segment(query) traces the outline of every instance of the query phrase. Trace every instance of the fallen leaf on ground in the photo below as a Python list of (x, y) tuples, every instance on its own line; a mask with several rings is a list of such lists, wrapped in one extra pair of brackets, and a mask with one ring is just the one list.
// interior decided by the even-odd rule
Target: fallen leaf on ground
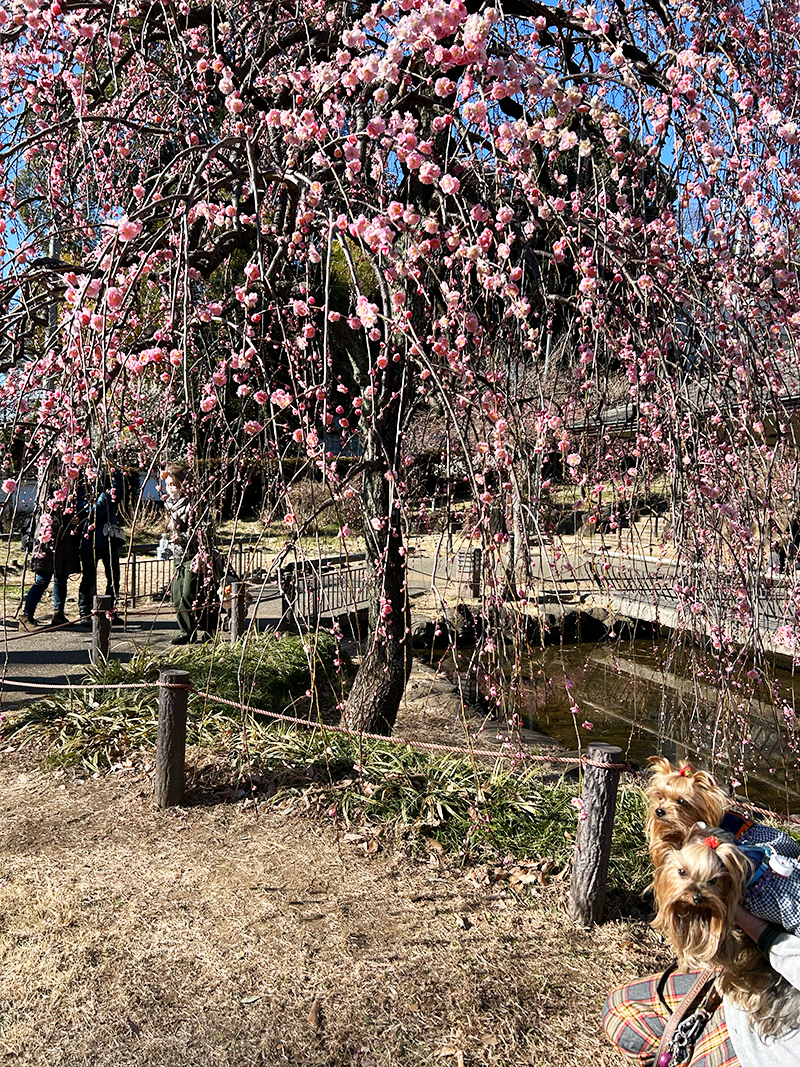
[(315, 999), (312, 1003), (308, 1015), (308, 1023), (315, 1029), (319, 1029), (321, 1026), (321, 1003), (319, 999)]

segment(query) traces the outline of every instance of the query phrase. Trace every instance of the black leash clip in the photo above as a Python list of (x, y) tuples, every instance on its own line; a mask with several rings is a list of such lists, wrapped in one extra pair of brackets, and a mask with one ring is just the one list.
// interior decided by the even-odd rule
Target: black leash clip
[(689, 1063), (692, 1057), (696, 1043), (712, 1015), (705, 1008), (701, 1008), (681, 1022), (676, 1029), (665, 1052), (659, 1057), (657, 1067), (676, 1067), (681, 1064)]

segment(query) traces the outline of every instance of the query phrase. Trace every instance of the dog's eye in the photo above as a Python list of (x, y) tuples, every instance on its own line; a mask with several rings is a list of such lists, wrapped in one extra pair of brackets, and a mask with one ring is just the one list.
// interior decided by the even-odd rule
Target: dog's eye
[(680, 878), (685, 879), (687, 876), (685, 869), (679, 867), (677, 872)]
[(709, 879), (707, 884), (712, 885), (716, 884), (717, 880), (718, 880), (717, 877), (712, 877), (714, 878)]
[(685, 806), (686, 802), (685, 798), (681, 798), (683, 797), (677, 799), (677, 804), (680, 806)]

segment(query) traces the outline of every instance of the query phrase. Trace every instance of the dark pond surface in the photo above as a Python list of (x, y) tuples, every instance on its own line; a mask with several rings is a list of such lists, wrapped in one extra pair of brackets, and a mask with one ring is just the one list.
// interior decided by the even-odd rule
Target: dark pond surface
[[(524, 726), (544, 732), (572, 750), (596, 740), (620, 745), (630, 761), (645, 766), (648, 755), (662, 754), (671, 759), (686, 757), (715, 772), (721, 781), (735, 784), (736, 792), (780, 812), (800, 812), (800, 728), (794, 710), (794, 679), (787, 671), (770, 671), (773, 700), (766, 686), (748, 678), (746, 666), (729, 673), (697, 651), (654, 646), (651, 641), (612, 641), (591, 645), (548, 648), (519, 660), (519, 681), (514, 686), (511, 668), (506, 663), (502, 684), (511, 708), (515, 708)], [(458, 671), (467, 670), (471, 654), (466, 650), (459, 655)], [(493, 679), (481, 675), (480, 690), (486, 694)], [(726, 684), (716, 684), (720, 674)]]

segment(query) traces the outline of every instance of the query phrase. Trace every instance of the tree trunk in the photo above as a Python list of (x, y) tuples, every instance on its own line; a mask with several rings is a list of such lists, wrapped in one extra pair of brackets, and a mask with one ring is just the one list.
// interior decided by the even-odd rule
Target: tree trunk
[[(410, 613), (407, 585), (407, 570), (397, 501), (392, 505), (391, 486), (384, 476), (382, 465), (377, 464), (364, 475), (364, 505), (366, 552), (370, 574), (369, 641), (351, 690), (344, 716), (346, 725), (352, 729), (389, 736), (392, 732), (411, 668)], [(376, 531), (370, 519), (382, 525)]]

